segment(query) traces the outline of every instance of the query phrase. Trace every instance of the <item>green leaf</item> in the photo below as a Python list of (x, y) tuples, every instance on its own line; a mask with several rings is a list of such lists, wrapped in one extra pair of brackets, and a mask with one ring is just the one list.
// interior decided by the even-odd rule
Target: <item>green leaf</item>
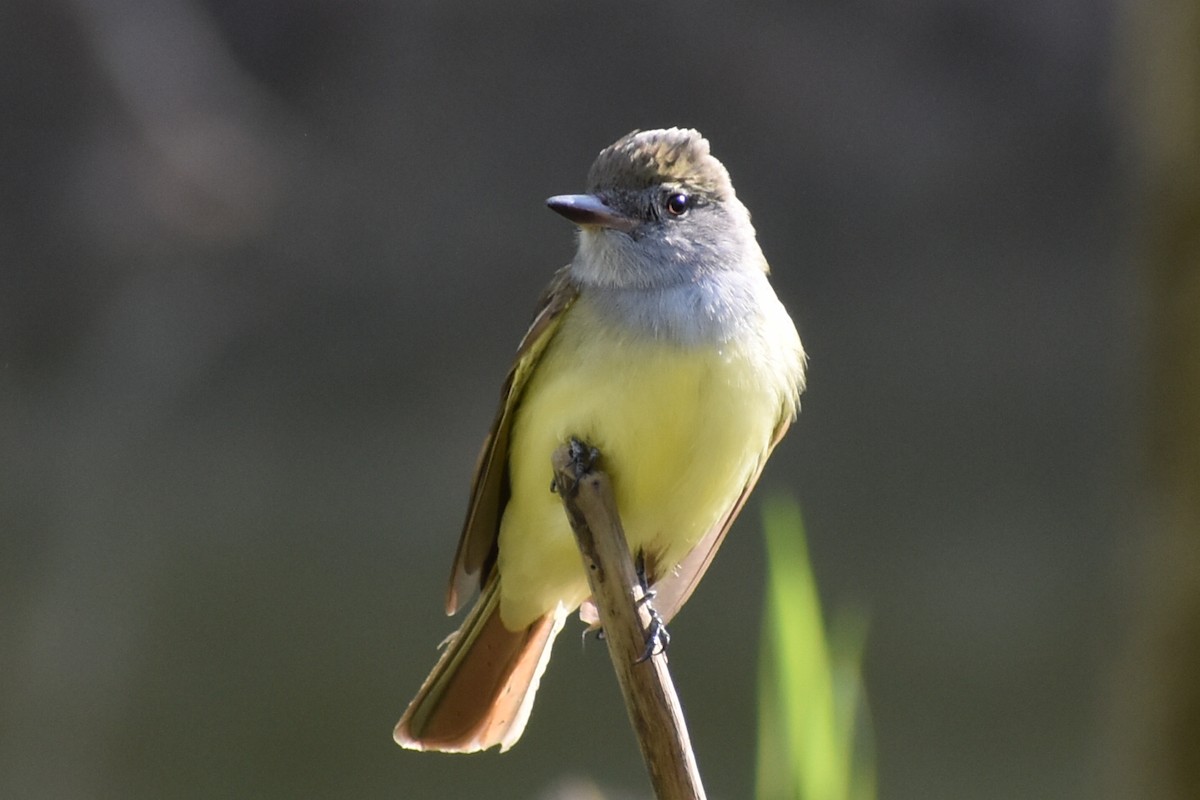
[(756, 794), (759, 800), (870, 800), (876, 793), (860, 665), (866, 636), (865, 614), (842, 610), (836, 616), (831, 635), (827, 635), (799, 508), (794, 502), (774, 497), (765, 504), (764, 522), (768, 561), (768, 579), (760, 659), (759, 692), (759, 745)]

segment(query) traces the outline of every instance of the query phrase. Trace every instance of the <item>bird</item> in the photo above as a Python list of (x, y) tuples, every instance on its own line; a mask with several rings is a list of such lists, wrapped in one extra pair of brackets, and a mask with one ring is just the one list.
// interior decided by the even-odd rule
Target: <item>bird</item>
[(574, 259), (553, 274), (503, 385), (499, 407), (476, 464), (466, 518), (453, 563), (445, 610), (452, 615), (478, 592), (474, 604), (394, 729), (394, 740), (405, 749), (457, 752), (512, 748), (526, 727), (539, 681), (566, 618), (578, 608), (585, 622), (597, 623), (582, 562), (560, 499), (551, 494), (551, 454), (564, 443), (583, 441), (595, 448), (610, 477), (620, 519), (662, 622), (670, 621), (692, 593), (754, 487), (770, 454), (797, 416), (808, 361), (795, 325), (768, 280), (769, 270), (746, 208), (736, 195), (728, 172), (696, 129), (634, 130), (599, 152), (587, 175), (586, 193), (550, 197), (546, 205), (576, 225), (578, 238)]

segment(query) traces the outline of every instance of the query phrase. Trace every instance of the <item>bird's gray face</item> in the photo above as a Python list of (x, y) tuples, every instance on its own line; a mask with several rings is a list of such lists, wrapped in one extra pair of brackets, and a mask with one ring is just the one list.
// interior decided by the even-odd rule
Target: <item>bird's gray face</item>
[(603, 151), (591, 171), (588, 194), (551, 197), (547, 205), (580, 226), (579, 251), (571, 269), (582, 282), (614, 288), (652, 288), (686, 283), (720, 271), (762, 271), (766, 269), (747, 210), (736, 197), (723, 166), (708, 154), (707, 143), (694, 132), (675, 129), (632, 134)]

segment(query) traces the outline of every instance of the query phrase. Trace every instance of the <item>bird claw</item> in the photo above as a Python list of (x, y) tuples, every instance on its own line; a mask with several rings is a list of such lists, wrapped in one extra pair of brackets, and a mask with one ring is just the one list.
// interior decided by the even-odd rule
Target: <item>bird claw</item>
[(642, 654), (635, 663), (642, 663), (654, 656), (666, 652), (670, 642), (670, 635), (661, 616), (655, 608), (652, 603), (658, 592), (650, 586), (647, 575), (646, 560), (644, 552), (639, 552), (635, 560), (635, 567), (642, 590), (642, 596), (636, 601), (635, 606), (640, 609), (643, 605), (647, 608), (650, 618), (646, 636), (645, 648)]
[(600, 456), (600, 451), (577, 438), (573, 437), (568, 442), (568, 453), (574, 481), (568, 486), (556, 476), (551, 479), (550, 492), (569, 498), (574, 497), (579, 483), (585, 475), (591, 472)]
[(580, 480), (583, 476), (591, 471), (600, 456), (600, 451), (577, 438), (572, 437), (569, 442), (569, 454), (576, 481)]
[(651, 618), (647, 633), (645, 648), (642, 654), (635, 663), (642, 663), (657, 655), (665, 653), (670, 643), (670, 635), (662, 618), (645, 597), (641, 599), (646, 602), (650, 612)]

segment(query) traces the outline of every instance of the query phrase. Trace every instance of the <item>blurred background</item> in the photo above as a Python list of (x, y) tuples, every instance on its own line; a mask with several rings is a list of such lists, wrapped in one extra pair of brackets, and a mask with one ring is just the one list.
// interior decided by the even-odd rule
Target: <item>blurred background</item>
[(672, 627), (672, 667), (711, 798), (748, 798), (754, 779), (756, 663), (764, 570), (760, 501), (767, 491), (795, 497), (804, 508), (813, 565), (825, 607), (857, 609), (870, 621), (864, 663), (881, 798), (1194, 797), (1197, 635), (1197, 262), (1200, 26), (1194, 4), (944, 0), (726, 4), (408, 3), (253, 0), (9, 0), (0, 10), (0, 796), (19, 798), (310, 797), (549, 798), (570, 782), (593, 782), (612, 798), (647, 797), (647, 783), (603, 646), (563, 634), (525, 736), (511, 753), (458, 757), (402, 752), (390, 732), (454, 625), (441, 606), (475, 456), (538, 291), (573, 252), (572, 226), (543, 207), (545, 196), (580, 190), (594, 154), (631, 128), (697, 126), (730, 170), (812, 358), (803, 411), (698, 593)]

